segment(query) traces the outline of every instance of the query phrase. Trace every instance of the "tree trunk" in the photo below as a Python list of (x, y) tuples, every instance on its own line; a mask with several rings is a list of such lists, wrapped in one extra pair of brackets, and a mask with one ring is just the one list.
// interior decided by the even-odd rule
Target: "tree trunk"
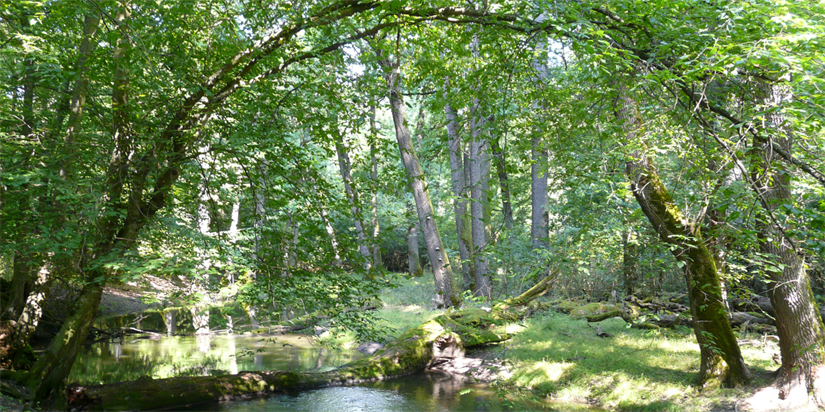
[[(451, 170), (451, 181), (454, 198), (454, 209), (456, 230), (459, 249), (460, 263), (465, 290), (472, 290), (474, 282), (474, 276), (471, 269), (472, 234), (471, 223), (467, 212), (468, 201), (467, 186), (465, 182), (463, 155), (464, 157), (463, 143), (459, 134), (456, 120), (457, 114), (450, 104), (445, 103), (445, 114), (447, 121), (447, 133), (449, 141), (449, 154)], [(448, 83), (445, 81), (445, 88)]]
[(473, 254), (472, 255), (473, 271), (475, 279), (474, 295), (491, 299), (491, 287), (488, 264), (485, 251), (490, 239), (490, 228), (489, 199), (488, 195), (490, 164), (488, 150), (488, 143), (483, 135), (484, 122), (481, 116), (477, 98), (471, 114), (473, 117), (471, 121), (472, 139), (470, 145), (471, 171), (471, 192), (472, 200), (470, 204), (472, 223)]
[(339, 168), (347, 195), (352, 205), (352, 212), (355, 223), (356, 233), (358, 240), (358, 249), (364, 261), (363, 266), (367, 277), (373, 277), (372, 268), (372, 258), (365, 232), (365, 226), (362, 215), (358, 193), (351, 175), (351, 164), (347, 148), (344, 142), (343, 137), (339, 131), (335, 130), (333, 133), (338, 160)]
[(372, 259), (374, 267), (383, 271), (383, 266), (381, 248), (378, 239), (380, 233), (380, 229), (377, 198), (379, 177), (378, 168), (378, 151), (375, 141), (378, 137), (375, 121), (376, 108), (375, 105), (371, 105), (370, 116), (370, 136), (372, 140), (370, 144), (371, 174), (370, 186), (371, 198), (370, 202), (372, 218), (372, 235), (371, 239), (372, 245)]
[[(66, 404), (64, 385), (77, 355), (82, 347), (96, 317), (103, 291), (103, 285), (98, 283), (89, 283), (83, 290), (75, 312), (66, 320), (48, 348), (40, 354), (38, 360), (26, 376), (26, 383), (33, 399), (37, 401), (45, 401), (52, 397), (51, 403), (58, 408)], [(97, 276), (89, 276), (93, 279)]]
[[(686, 220), (663, 184), (650, 159), (637, 152), (632, 154), (633, 160), (627, 162), (627, 174), (634, 196), (656, 232), (662, 240), (673, 245), (671, 249), (674, 256), (682, 265), (688, 289), (694, 332), (700, 346), (701, 362), (697, 385), (710, 386), (720, 383), (731, 387), (750, 380), (752, 375), (745, 364), (729, 321), (727, 311), (721, 296), (721, 286), (713, 256), (706, 246), (698, 228), (692, 225), (686, 226)], [(622, 84), (619, 91), (616, 114), (627, 136), (626, 140), (635, 144), (642, 140), (642, 123), (633, 100)]]
[(757, 86), (763, 95), (763, 104), (766, 109), (766, 121), (761, 127), (771, 134), (767, 142), (755, 141), (752, 169), (752, 177), (756, 191), (766, 212), (760, 231), (760, 248), (762, 252), (776, 259), (776, 266), (765, 270), (771, 284), (768, 292), (775, 314), (782, 363), (773, 390), (779, 389), (778, 400), (775, 395), (771, 402), (778, 402), (776, 409), (795, 410), (814, 404), (825, 407), (825, 329), (818, 311), (805, 267), (804, 256), (798, 251), (793, 239), (787, 236), (786, 231), (773, 216), (781, 210), (784, 205), (792, 205), (791, 175), (772, 148), (777, 144), (788, 152), (792, 151), (793, 140), (792, 131), (779, 109), (783, 103), (791, 99), (789, 87), (763, 84)]
[(508, 233), (513, 231), (514, 226), (514, 222), (509, 184), (509, 179), (506, 164), (506, 149), (501, 147), (497, 138), (490, 138), (490, 144), (499, 181), (502, 199), (502, 211), (504, 218), (504, 225)]
[[(549, 237), (548, 200), (548, 153), (540, 137), (544, 132), (534, 126), (532, 131), (533, 135), (531, 142), (531, 241), (533, 250), (546, 250), (548, 246), (547, 241)], [(541, 40), (536, 47), (536, 58), (530, 63), (536, 72), (535, 81), (541, 88), (549, 78), (549, 72), (546, 62), (545, 50), (546, 44)], [(539, 99), (532, 103), (535, 113), (540, 113), (543, 109), (543, 104)], [(537, 22), (544, 22), (548, 17), (543, 13), (538, 17)]]
[(417, 224), (411, 223), (408, 227), (407, 241), (408, 245), (408, 264), (410, 276), (419, 277), (423, 275), (423, 269), (420, 261), (419, 250), (419, 245)]
[(627, 229), (623, 234), (622, 238), (623, 254), (623, 263), (622, 268), (624, 285), (626, 296), (630, 296), (634, 295), (637, 281), (638, 263), (638, 241), (636, 232), (632, 229)]
[(381, 65), (385, 68), (385, 77), (389, 90), (389, 97), (394, 125), (402, 160), (410, 180), (420, 224), (422, 229), (435, 280), (436, 294), (434, 301), (437, 307), (445, 307), (460, 306), (461, 300), (453, 285), (453, 273), (434, 218), (434, 213), (423, 171), (421, 167), (413, 147), (405, 116), (405, 107), (400, 85), (400, 73), (397, 66), (382, 60)]

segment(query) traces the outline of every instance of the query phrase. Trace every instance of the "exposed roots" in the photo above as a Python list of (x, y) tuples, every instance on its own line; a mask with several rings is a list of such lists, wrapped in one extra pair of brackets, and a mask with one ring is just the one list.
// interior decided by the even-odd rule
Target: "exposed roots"
[(748, 398), (740, 400), (736, 405), (736, 412), (758, 412), (791, 411), (797, 412), (808, 411), (818, 411), (820, 407), (825, 407), (825, 368), (819, 367), (813, 371), (813, 384), (809, 386), (805, 375), (799, 368), (788, 373), (782, 373), (772, 385), (759, 390)]

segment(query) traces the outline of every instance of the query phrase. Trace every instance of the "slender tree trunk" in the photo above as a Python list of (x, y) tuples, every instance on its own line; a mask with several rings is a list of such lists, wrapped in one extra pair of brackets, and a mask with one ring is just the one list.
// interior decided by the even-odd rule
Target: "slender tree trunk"
[(623, 277), (626, 296), (634, 295), (637, 284), (638, 260), (638, 240), (636, 232), (631, 227), (624, 232), (622, 237), (623, 255)]
[(513, 231), (514, 226), (514, 221), (512, 208), (508, 174), (506, 166), (506, 153), (505, 148), (501, 147), (497, 138), (490, 138), (490, 146), (492, 151), (494, 162), (499, 181), (502, 199), (502, 211), (504, 218), (504, 225), (508, 233)]
[(464, 173), (464, 146), (458, 131), (456, 119), (457, 115), (455, 111), (448, 102), (445, 106), (445, 114), (447, 121), (447, 131), (449, 142), (449, 152), (451, 171), (451, 182), (454, 198), (454, 209), (456, 230), (462, 275), (465, 289), (471, 291), (474, 283), (474, 276), (471, 269), (472, 231), (468, 211), (468, 196)]
[(351, 175), (351, 164), (347, 148), (343, 140), (343, 137), (337, 130), (333, 132), (338, 160), (339, 168), (347, 195), (352, 204), (352, 212), (355, 223), (359, 251), (364, 260), (363, 264), (366, 276), (372, 277), (372, 258), (365, 232), (365, 226), (361, 211), (358, 193)]
[(417, 224), (411, 223), (408, 227), (407, 235), (408, 251), (408, 266), (409, 274), (414, 277), (419, 277), (423, 275), (423, 269), (420, 262), (419, 249), (419, 244)]
[[(662, 240), (673, 245), (671, 249), (674, 256), (682, 265), (687, 285), (695, 335), (700, 346), (701, 363), (697, 384), (702, 387), (720, 383), (730, 387), (749, 381), (752, 377), (744, 361), (728, 318), (728, 314), (721, 296), (721, 286), (713, 256), (706, 246), (699, 229), (694, 225), (686, 225), (686, 220), (666, 189), (650, 159), (637, 152), (632, 154), (632, 160), (627, 162), (627, 176), (630, 181), (632, 191), (642, 210)], [(633, 100), (622, 85), (616, 111), (618, 119), (625, 131), (628, 142), (638, 142), (642, 137), (642, 123)]]
[(376, 109), (375, 105), (371, 105), (370, 116), (370, 134), (372, 140), (370, 146), (371, 172), (370, 190), (371, 194), (371, 198), (370, 203), (372, 215), (372, 258), (373, 264), (376, 269), (383, 269), (383, 264), (381, 250), (378, 240), (380, 232), (380, 228), (378, 210), (378, 202), (377, 202), (379, 175), (378, 170), (378, 151), (375, 140), (379, 138), (375, 122)]
[(405, 107), (400, 85), (400, 73), (397, 66), (385, 61), (380, 62), (385, 70), (385, 77), (389, 90), (389, 97), (396, 136), (401, 155), (402, 161), (407, 171), (415, 200), (416, 208), (435, 279), (436, 293), (434, 300), (436, 306), (443, 307), (460, 306), (461, 302), (460, 296), (453, 286), (453, 273), (434, 218), (434, 212), (424, 174), (413, 147), (410, 133), (407, 127), (407, 121), (405, 115)]

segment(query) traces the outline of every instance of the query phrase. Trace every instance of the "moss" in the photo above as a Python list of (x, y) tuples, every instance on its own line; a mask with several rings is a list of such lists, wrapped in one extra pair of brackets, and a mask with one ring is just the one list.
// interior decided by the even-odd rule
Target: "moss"
[(568, 314), (583, 305), (580, 302), (568, 300), (560, 300), (552, 303), (552, 307), (556, 310), (562, 313)]
[(600, 315), (616, 311), (621, 315), (621, 307), (618, 305), (600, 302), (594, 302), (577, 308), (570, 313), (570, 317), (574, 319), (583, 319), (587, 317), (595, 317), (596, 315)]

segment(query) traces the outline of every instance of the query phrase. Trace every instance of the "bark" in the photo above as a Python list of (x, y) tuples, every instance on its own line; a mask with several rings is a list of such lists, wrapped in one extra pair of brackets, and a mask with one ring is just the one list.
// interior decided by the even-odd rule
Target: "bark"
[(365, 272), (368, 277), (372, 277), (372, 258), (365, 232), (365, 226), (361, 210), (359, 196), (358, 192), (351, 175), (351, 164), (347, 147), (340, 132), (336, 130), (333, 132), (338, 160), (339, 168), (347, 195), (352, 205), (352, 213), (354, 218), (359, 251), (364, 261), (363, 265)]
[[(626, 174), (631, 184), (631, 189), (638, 203), (662, 241), (670, 243), (673, 255), (682, 265), (688, 289), (694, 331), (700, 347), (701, 361), (697, 385), (702, 386), (714, 385), (720, 382), (727, 386), (734, 386), (750, 380), (752, 375), (745, 364), (729, 321), (727, 311), (721, 295), (721, 286), (713, 256), (707, 247), (698, 228), (688, 223), (666, 189), (650, 159), (637, 152), (631, 155), (633, 159), (627, 162)], [(628, 142), (637, 142), (641, 139), (642, 123), (633, 100), (625, 88), (621, 86), (616, 115), (625, 130)]]
[(82, 347), (96, 317), (103, 290), (103, 285), (98, 283), (89, 283), (83, 290), (76, 312), (67, 319), (47, 349), (40, 354), (36, 363), (25, 377), (25, 381), (33, 400), (45, 401), (53, 396), (50, 402), (57, 406), (65, 404), (65, 393), (62, 389), (69, 374), (75, 359)]
[(474, 276), (471, 269), (471, 261), (472, 239), (471, 222), (467, 213), (468, 205), (468, 195), (464, 172), (465, 168), (463, 159), (464, 155), (463, 143), (459, 134), (456, 118), (458, 114), (447, 102), (445, 108), (445, 114), (447, 121), (447, 133), (449, 141), (449, 153), (451, 172), (451, 182), (454, 198), (453, 202), (461, 270), (465, 290), (471, 290), (474, 283)]
[(638, 266), (638, 242), (636, 233), (633, 229), (629, 229), (624, 232), (622, 239), (623, 253), (623, 263), (622, 267), (625, 292), (627, 296), (634, 295), (634, 291), (636, 287)]
[(79, 47), (79, 54), (75, 69), (77, 73), (78, 78), (72, 92), (69, 107), (70, 112), (66, 132), (64, 136), (64, 143), (63, 152), (66, 159), (59, 173), (60, 177), (66, 180), (71, 179), (73, 157), (74, 153), (76, 153), (75, 142), (76, 135), (80, 128), (86, 104), (86, 100), (88, 93), (88, 69), (86, 62), (88, 58), (96, 47), (97, 43), (92, 40), (98, 30), (99, 18), (96, 14), (87, 14), (84, 19), (83, 39)]
[(797, 251), (792, 239), (786, 235), (788, 228), (782, 228), (772, 215), (784, 206), (793, 204), (791, 189), (791, 174), (773, 150), (773, 145), (778, 145), (788, 152), (792, 151), (793, 139), (792, 132), (778, 108), (791, 98), (789, 87), (760, 84), (756, 86), (762, 94), (762, 105), (766, 108), (765, 123), (762, 128), (772, 133), (767, 141), (755, 141), (752, 169), (752, 178), (755, 183), (755, 188), (767, 215), (760, 229), (760, 248), (762, 252), (775, 258), (778, 265), (765, 271), (770, 281), (768, 293), (775, 315), (782, 363), (774, 386), (779, 389), (783, 408), (801, 408), (809, 404), (825, 406), (825, 379), (819, 378), (825, 371), (825, 330), (814, 297), (806, 270), (804, 256)]
[(490, 162), (488, 150), (489, 142), (485, 139), (483, 130), (485, 123), (480, 112), (480, 103), (476, 97), (471, 114), (471, 133), (470, 152), (471, 200), (470, 204), (473, 242), (472, 264), (475, 283), (473, 290), (474, 296), (483, 297), (490, 301), (492, 295), (488, 263), (485, 250), (490, 240), (490, 226), (491, 222), (489, 210), (489, 184)]
[[(548, 205), (548, 153), (540, 137), (543, 131), (534, 126), (531, 142), (531, 241), (533, 250), (546, 250), (549, 236)], [(536, 71), (535, 80), (540, 87), (549, 79), (549, 72), (546, 62), (545, 50), (546, 44), (542, 41), (536, 46), (536, 56), (531, 63), (532, 67)], [(533, 108), (537, 113), (541, 113), (543, 106), (543, 101), (537, 100), (533, 102)], [(548, 19), (546, 14), (542, 13), (537, 20), (540, 24)]]
[(453, 285), (453, 273), (434, 218), (434, 212), (424, 174), (414, 150), (405, 115), (405, 107), (400, 85), (400, 73), (397, 66), (387, 61), (382, 61), (382, 65), (385, 69), (385, 77), (389, 90), (389, 97), (394, 125), (402, 160), (408, 175), (413, 191), (418, 215), (435, 280), (436, 289), (435, 304), (439, 307), (460, 306), (461, 300)]
[(420, 261), (419, 250), (418, 229), (416, 224), (412, 223), (408, 227), (407, 241), (408, 245), (408, 266), (409, 274), (414, 277), (419, 277), (423, 275), (423, 269)]

